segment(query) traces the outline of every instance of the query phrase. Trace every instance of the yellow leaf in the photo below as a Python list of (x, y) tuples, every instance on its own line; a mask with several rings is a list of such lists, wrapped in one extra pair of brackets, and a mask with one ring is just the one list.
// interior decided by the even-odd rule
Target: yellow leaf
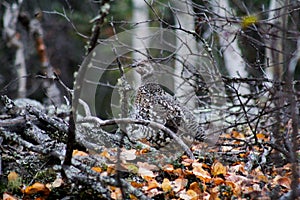
[(242, 18), (242, 22), (241, 23), (242, 28), (246, 28), (258, 22), (258, 17), (254, 15), (248, 15), (250, 16), (245, 16)]
[(225, 176), (227, 172), (227, 170), (225, 166), (221, 163), (217, 161), (218, 162), (214, 162), (211, 168), (211, 172), (213, 176), (222, 175), (224, 175)]
[(138, 198), (131, 194), (129, 195), (130, 197), (130, 199), (134, 200), (138, 200)]
[(164, 178), (163, 183), (161, 185), (162, 190), (165, 192), (170, 192), (172, 189), (171, 184), (169, 180), (170, 179)]
[(108, 151), (106, 150), (104, 150), (101, 154), (100, 152), (100, 156), (102, 156), (106, 158), (110, 158), (110, 155)]
[(193, 190), (189, 190), (186, 192), (187, 194), (190, 198), (190, 200), (197, 200), (199, 195)]
[(137, 174), (139, 169), (135, 164), (129, 163), (120, 164), (123, 166), (121, 167), (123, 167), (129, 171), (131, 173)]

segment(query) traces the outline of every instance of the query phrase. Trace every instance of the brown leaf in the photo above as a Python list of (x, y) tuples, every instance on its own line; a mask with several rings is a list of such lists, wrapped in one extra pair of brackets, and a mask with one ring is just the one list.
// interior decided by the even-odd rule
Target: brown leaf
[(211, 178), (210, 174), (208, 173), (210, 172), (208, 172), (202, 168), (202, 164), (200, 163), (193, 163), (193, 171), (192, 171), (194, 175), (200, 179), (205, 182), (210, 182)]
[(9, 182), (16, 181), (19, 177), (19, 176), (16, 172), (12, 171), (8, 174), (8, 176), (7, 177)]
[(117, 200), (122, 200), (123, 198), (122, 197), (122, 193), (120, 188), (112, 186), (110, 186), (110, 190), (112, 191), (111, 194), (111, 198)]
[(172, 182), (173, 187), (173, 191), (177, 193), (178, 192), (184, 189), (186, 186), (188, 182), (188, 180), (183, 178), (177, 178), (176, 180)]
[(115, 165), (113, 164), (109, 164), (107, 167), (107, 171), (106, 169), (107, 174), (115, 174), (116, 172)]
[(231, 136), (232, 134), (232, 137), (239, 139), (245, 139), (245, 135), (242, 133), (236, 131), (232, 131)]
[[(194, 191), (199, 194), (203, 192), (201, 190), (199, 184), (200, 183), (194, 182), (192, 184), (191, 182), (189, 189)], [(203, 189), (205, 192), (206, 189), (206, 185), (205, 188)]]
[(231, 187), (234, 195), (239, 196), (241, 193), (241, 186), (237, 183), (235, 183), (231, 181), (226, 181), (225, 184), (230, 187)]
[(278, 175), (278, 176), (275, 177), (273, 181), (273, 185), (279, 185), (288, 189), (292, 188), (291, 187), (291, 182), (290, 178), (286, 177), (282, 177)]
[(131, 185), (136, 188), (140, 188), (144, 186), (144, 184), (142, 183), (140, 183), (133, 181), (132, 180)]

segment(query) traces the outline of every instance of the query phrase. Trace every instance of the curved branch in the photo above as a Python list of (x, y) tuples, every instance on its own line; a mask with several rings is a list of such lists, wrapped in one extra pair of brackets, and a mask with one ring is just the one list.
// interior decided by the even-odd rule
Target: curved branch
[(85, 117), (84, 119), (76, 121), (78, 122), (76, 123), (87, 123), (91, 122), (96, 124), (99, 127), (108, 126), (106, 125), (125, 124), (135, 124), (147, 126), (151, 126), (150, 127), (159, 129), (165, 132), (171, 136), (183, 149), (191, 159), (195, 159), (195, 158), (193, 154), (187, 145), (183, 142), (181, 138), (180, 138), (172, 131), (170, 129), (159, 123), (147, 120), (137, 119), (127, 118), (123, 118), (106, 120), (102, 120), (96, 117)]

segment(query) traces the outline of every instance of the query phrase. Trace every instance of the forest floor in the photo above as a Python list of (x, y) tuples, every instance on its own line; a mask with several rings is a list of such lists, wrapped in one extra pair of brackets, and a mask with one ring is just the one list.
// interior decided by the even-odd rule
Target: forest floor
[[(119, 148), (121, 154), (129, 159), (121, 163), (122, 170), (117, 170), (117, 165), (114, 161), (118, 160), (116, 148), (104, 148), (98, 153), (89, 151), (78, 142), (73, 153), (72, 166), (63, 166), (64, 153), (68, 123), (68, 113), (62, 110), (54, 112), (38, 110), (36, 105), (18, 106), (6, 99), (5, 106), (1, 113), (0, 128), (0, 191), (3, 200), (26, 199), (150, 199), (182, 199), (186, 200), (209, 199), (288, 199), (291, 194), (292, 172), (292, 166), (283, 153), (276, 150), (269, 145), (271, 136), (269, 132), (263, 131), (255, 133), (256, 141), (254, 141), (253, 133), (246, 128), (222, 133), (216, 145), (204, 149), (202, 144), (195, 145), (191, 148), (196, 160), (191, 159), (186, 155), (182, 155), (172, 162), (159, 167), (147, 162), (138, 162), (133, 165), (130, 161), (139, 156), (147, 156), (149, 149), (142, 148), (138, 149)], [(285, 125), (282, 131), (288, 130), (290, 125)]]

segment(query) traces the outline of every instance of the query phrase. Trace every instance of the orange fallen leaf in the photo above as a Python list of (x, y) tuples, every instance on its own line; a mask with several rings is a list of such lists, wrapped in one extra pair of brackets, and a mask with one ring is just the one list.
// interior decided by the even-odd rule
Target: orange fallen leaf
[(231, 136), (232, 134), (232, 137), (239, 139), (244, 139), (245, 137), (245, 135), (244, 134), (237, 131), (232, 131)]
[(226, 185), (232, 188), (232, 190), (234, 194), (234, 195), (239, 196), (241, 192), (241, 186), (237, 183), (235, 183), (231, 181), (226, 181), (225, 184)]
[(97, 166), (96, 167), (92, 167), (92, 170), (96, 172), (101, 173), (102, 172), (102, 168)]
[(140, 183), (133, 181), (132, 180), (131, 185), (136, 188), (140, 188), (144, 186), (144, 184), (142, 183)]
[(219, 191), (220, 193), (219, 186), (217, 186), (215, 187), (210, 190), (211, 198), (212, 199), (217, 200), (221, 199), (217, 196), (219, 196)]
[(174, 170), (174, 166), (170, 164), (166, 164), (163, 168), (164, 171), (167, 172), (172, 173)]
[(158, 188), (160, 186), (158, 182), (154, 179), (152, 179), (148, 181), (148, 188), (147, 186), (146, 190), (150, 190), (154, 188)]
[(256, 135), (257, 139), (262, 140), (266, 138), (264, 134), (262, 133), (257, 133)]
[(106, 150), (104, 150), (101, 154), (100, 152), (100, 156), (104, 157), (109, 159), (110, 157), (110, 155), (108, 151)]
[(225, 182), (222, 178), (218, 177), (214, 177), (216, 178), (213, 178), (213, 181), (215, 185), (219, 185), (224, 183)]
[(223, 175), (224, 176), (226, 175), (227, 171), (226, 167), (221, 163), (217, 161), (218, 162), (214, 162), (211, 168), (211, 172), (213, 176)]
[(109, 174), (115, 174), (116, 172), (115, 165), (113, 164), (111, 164), (107, 166), (107, 168), (106, 172)]
[(179, 177), (179, 178), (184, 177), (184, 173), (186, 173), (180, 168), (178, 168), (174, 170), (173, 173), (175, 175)]
[(22, 192), (26, 195), (32, 195), (38, 193), (42, 193), (44, 197), (45, 196), (48, 196), (50, 194), (50, 190), (45, 186), (47, 185), (37, 182), (33, 184), (34, 185), (29, 186), (22, 190)]
[[(201, 190), (199, 184), (200, 183), (194, 182), (192, 184), (191, 182), (189, 189), (194, 191), (199, 194), (203, 192)], [(206, 188), (203, 188), (204, 192)]]
[(137, 155), (147, 154), (150, 150), (147, 148), (143, 148), (145, 149), (141, 149), (141, 150), (136, 152), (136, 156)]
[(201, 167), (203, 166), (199, 163), (194, 163), (193, 166), (193, 171), (192, 171), (194, 175), (200, 179), (205, 182), (210, 182), (211, 178), (210, 174), (208, 173), (210, 172), (208, 172)]
[(89, 155), (85, 152), (77, 150), (73, 150), (73, 154), (71, 155), (76, 156), (87, 156)]
[(210, 169), (210, 166), (206, 165), (208, 164), (202, 163), (201, 164), (202, 168), (205, 169)]

